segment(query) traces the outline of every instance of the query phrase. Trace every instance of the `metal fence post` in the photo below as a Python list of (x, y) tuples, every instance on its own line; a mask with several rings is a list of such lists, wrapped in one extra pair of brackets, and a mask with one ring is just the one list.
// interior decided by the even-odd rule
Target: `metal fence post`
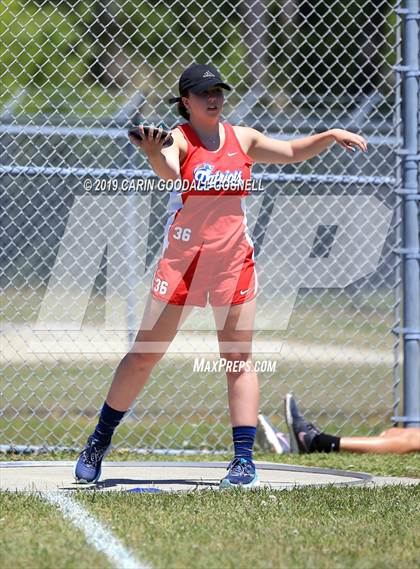
[(408, 427), (418, 426), (420, 422), (420, 277), (419, 262), (420, 258), (419, 235), (419, 204), (420, 196), (417, 178), (420, 157), (418, 145), (419, 89), (419, 50), (418, 29), (420, 16), (419, 9), (419, 0), (406, 0), (404, 9), (397, 10), (404, 22), (402, 39), (403, 45), (403, 65), (396, 69), (402, 74), (403, 96), (402, 100), (403, 146), (401, 151), (403, 180), (403, 187), (399, 192), (402, 196), (403, 246), (400, 252), (403, 264), (403, 326), (398, 331), (403, 337), (404, 362), (403, 369), (403, 417), (393, 417), (395, 421), (401, 422)]

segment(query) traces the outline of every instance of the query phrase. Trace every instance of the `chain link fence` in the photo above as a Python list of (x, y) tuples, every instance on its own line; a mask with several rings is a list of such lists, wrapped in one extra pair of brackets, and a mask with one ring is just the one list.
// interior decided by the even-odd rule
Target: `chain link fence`
[[(399, 22), (393, 1), (290, 0), (150, 3), (141, 0), (47, 1), (4, 0), (0, 8), (4, 49), (0, 57), (0, 128), (3, 219), (1, 280), (4, 302), (2, 333), (3, 444), (15, 446), (80, 446), (92, 428), (121, 356), (125, 353), (140, 322), (155, 266), (161, 251), (169, 197), (168, 192), (115, 192), (114, 181), (148, 179), (152, 174), (145, 159), (127, 140), (127, 127), (139, 119), (172, 127), (181, 121), (166, 101), (176, 91), (179, 74), (193, 61), (213, 64), (234, 88), (225, 101), (224, 118), (233, 124), (249, 125), (271, 136), (289, 140), (338, 126), (361, 133), (369, 140), (369, 154), (350, 156), (336, 145), (313, 160), (288, 166), (255, 166), (254, 175), (264, 190), (247, 196), (248, 224), (254, 242), (259, 285), (253, 360), (269, 360), (276, 368), (260, 369), (261, 410), (282, 429), (282, 398), (291, 390), (309, 417), (326, 429), (338, 429), (344, 433), (374, 433), (387, 424), (399, 405), (399, 344), (391, 329), (399, 325), (399, 261), (394, 252), (400, 245), (400, 200), (393, 190), (400, 184), (396, 151), (400, 144), (399, 85), (393, 68), (400, 62)], [(159, 449), (224, 449), (230, 446), (225, 374), (194, 370), (194, 358), (218, 358), (216, 335), (211, 309), (194, 309), (115, 436), (116, 447)], [(86, 191), (86, 179), (97, 185), (98, 192)]]

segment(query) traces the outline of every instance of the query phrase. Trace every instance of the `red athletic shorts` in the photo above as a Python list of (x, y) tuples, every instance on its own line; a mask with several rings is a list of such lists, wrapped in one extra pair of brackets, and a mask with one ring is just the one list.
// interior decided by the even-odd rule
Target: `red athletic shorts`
[(253, 253), (253, 248), (245, 238), (235, 249), (235, 254), (222, 256), (213, 250), (207, 249), (205, 243), (186, 257), (184, 256), (179, 257), (167, 255), (163, 256), (158, 263), (152, 284), (151, 292), (154, 297), (167, 303), (178, 305), (188, 305), (205, 307), (208, 299), (212, 306), (224, 306), (244, 303), (255, 298), (257, 290), (257, 278)]

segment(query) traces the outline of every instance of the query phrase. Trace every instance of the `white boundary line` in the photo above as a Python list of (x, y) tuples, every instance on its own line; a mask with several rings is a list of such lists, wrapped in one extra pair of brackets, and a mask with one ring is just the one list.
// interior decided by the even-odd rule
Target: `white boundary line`
[(46, 491), (38, 493), (42, 498), (54, 506), (58, 507), (63, 514), (65, 518), (69, 519), (73, 524), (84, 533), (87, 540), (97, 550), (104, 554), (112, 564), (118, 569), (151, 569), (151, 567), (135, 558), (133, 554), (115, 537), (74, 500), (69, 496), (63, 493)]

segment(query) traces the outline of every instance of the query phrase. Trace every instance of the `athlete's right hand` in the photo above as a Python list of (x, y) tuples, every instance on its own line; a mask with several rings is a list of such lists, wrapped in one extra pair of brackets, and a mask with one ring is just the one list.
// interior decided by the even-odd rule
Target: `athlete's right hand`
[(138, 125), (138, 132), (141, 139), (129, 132), (129, 137), (131, 142), (138, 147), (143, 150), (148, 157), (160, 154), (162, 148), (165, 142), (169, 140), (171, 136), (170, 132), (165, 134), (162, 127), (157, 128), (149, 126), (147, 135), (144, 130), (143, 125)]

